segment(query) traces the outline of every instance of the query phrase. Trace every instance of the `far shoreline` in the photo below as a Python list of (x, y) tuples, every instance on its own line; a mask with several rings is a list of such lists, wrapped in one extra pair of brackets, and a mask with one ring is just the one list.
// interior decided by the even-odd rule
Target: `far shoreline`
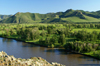
[[(0, 38), (13, 39), (14, 40), (23, 42), (36, 45), (37, 46), (49, 48), (49, 47), (38, 44), (36, 44), (33, 42), (25, 42), (24, 40), (20, 40), (16, 38), (3, 37), (1, 35)], [(74, 51), (68, 51), (76, 54), (78, 54), (83, 55), (89, 57), (99, 60), (100, 60), (99, 58), (89, 55), (83, 53), (79, 53)], [(67, 51), (63, 48), (57, 48), (60, 49), (64, 49), (62, 50)], [(52, 49), (54, 49), (53, 47)]]

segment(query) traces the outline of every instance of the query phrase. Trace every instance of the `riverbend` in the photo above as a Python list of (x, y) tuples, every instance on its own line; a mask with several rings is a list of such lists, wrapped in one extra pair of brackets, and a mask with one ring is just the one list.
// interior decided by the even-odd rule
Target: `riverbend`
[(50, 48), (42, 47), (27, 43), (19, 41), (14, 40), (12, 39), (0, 38), (0, 51), (4, 51), (5, 52), (9, 55), (14, 55), (14, 57), (18, 58), (27, 59), (31, 57), (42, 57), (42, 58), (47, 60), (47, 61), (51, 63), (52, 62), (57, 62), (63, 64), (67, 66), (87, 66), (85, 65), (89, 66), (87, 65), (94, 66), (92, 65), (96, 66), (99, 66), (100, 65), (100, 61), (96, 59), (82, 55), (69, 52), (65, 52), (64, 50), (55, 48), (55, 49)]

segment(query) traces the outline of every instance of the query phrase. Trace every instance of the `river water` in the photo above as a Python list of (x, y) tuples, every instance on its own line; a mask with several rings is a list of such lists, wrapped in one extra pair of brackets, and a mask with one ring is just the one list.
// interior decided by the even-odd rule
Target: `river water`
[(65, 64), (67, 66), (100, 66), (100, 60), (98, 60), (85, 56), (78, 54), (74, 54), (70, 52), (66, 52), (60, 49), (55, 48), (55, 49), (43, 47), (37, 46), (27, 43), (21, 42), (22, 41), (17, 41), (12, 39), (0, 38), (0, 51), (4, 51), (5, 52), (9, 55), (13, 55), (17, 58), (23, 58), (27, 59), (31, 57), (41, 57), (45, 59), (49, 62), (57, 62), (63, 64)]

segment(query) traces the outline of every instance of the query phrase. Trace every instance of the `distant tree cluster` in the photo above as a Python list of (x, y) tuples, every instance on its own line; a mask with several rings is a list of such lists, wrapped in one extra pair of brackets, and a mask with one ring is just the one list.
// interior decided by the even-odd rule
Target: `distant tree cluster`
[(98, 44), (85, 43), (80, 41), (76, 41), (74, 42), (69, 42), (65, 44), (67, 45), (63, 46), (68, 50), (70, 50), (73, 51), (71, 50), (78, 52), (88, 52), (98, 50), (100, 50), (100, 45)]
[(96, 32), (98, 31), (94, 31), (91, 33), (83, 30), (81, 31), (80, 31), (73, 33), (77, 40), (84, 41), (93, 41), (100, 40), (100, 33)]
[(71, 28), (69, 27), (80, 28), (95, 28), (99, 29), (100, 28), (100, 24), (62, 24), (65, 26)]

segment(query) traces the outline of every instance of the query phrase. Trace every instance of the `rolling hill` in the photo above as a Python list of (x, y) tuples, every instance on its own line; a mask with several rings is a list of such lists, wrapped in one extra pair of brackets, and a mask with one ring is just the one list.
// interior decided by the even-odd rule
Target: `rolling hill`
[(21, 13), (19, 12), (15, 14), (12, 16), (7, 15), (7, 18), (5, 15), (5, 19), (3, 18), (1, 19), (4, 19), (0, 21), (2, 23), (31, 23), (35, 22), (50, 23), (55, 23), (59, 22), (57, 23), (65, 22), (63, 23), (72, 22), (100, 22), (100, 11), (92, 12), (85, 11), (81, 10), (75, 10), (69, 9), (64, 12), (50, 13), (45, 14), (33, 13), (25, 12), (27, 13)]
[(11, 16), (12, 15), (0, 15), (0, 20), (2, 20)]
[(14, 15), (1, 21), (1, 23), (26, 23), (39, 22), (46, 20), (52, 17), (56, 17), (55, 16), (54, 14), (42, 14), (36, 13), (32, 13), (26, 12), (28, 13), (21, 13), (19, 12)]

